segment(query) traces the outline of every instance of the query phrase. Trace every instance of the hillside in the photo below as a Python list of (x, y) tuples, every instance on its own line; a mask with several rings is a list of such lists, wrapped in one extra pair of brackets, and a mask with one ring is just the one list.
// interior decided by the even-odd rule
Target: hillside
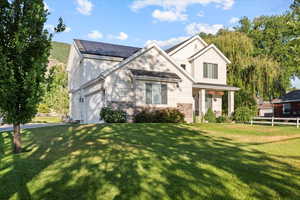
[(51, 61), (55, 60), (56, 62), (61, 63), (67, 64), (70, 49), (70, 45), (66, 43), (58, 42), (52, 42), (52, 46), (50, 58)]

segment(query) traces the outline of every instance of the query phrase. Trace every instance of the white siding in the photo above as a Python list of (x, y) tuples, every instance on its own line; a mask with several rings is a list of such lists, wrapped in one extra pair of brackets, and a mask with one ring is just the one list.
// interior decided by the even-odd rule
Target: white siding
[[(226, 84), (227, 82), (227, 70), (226, 61), (219, 55), (215, 49), (211, 48), (210, 49), (200, 56), (193, 61), (194, 73), (194, 78), (196, 82), (208, 83), (213, 84)], [(204, 78), (203, 75), (203, 65), (205, 62), (210, 63), (218, 64), (218, 79), (214, 79)]]
[(182, 48), (178, 50), (170, 56), (174, 59), (177, 60), (185, 60), (192, 56), (193, 55), (198, 52), (206, 46), (197, 38), (190, 42)]
[(82, 75), (80, 64), (81, 57), (75, 46), (75, 44), (73, 44), (70, 49), (70, 50), (67, 69), (68, 73), (68, 82), (69, 90), (74, 90), (78, 89), (81, 85), (81, 73)]
[(83, 120), (82, 105), (84, 103), (79, 102), (79, 100), (81, 96), (80, 91), (73, 93), (70, 94), (70, 115), (71, 119), (76, 120)]
[(101, 73), (106, 70), (111, 68), (119, 63), (120, 63), (120, 61), (104, 60), (92, 59), (88, 58), (84, 58), (84, 59), (81, 65), (82, 69), (82, 72), (81, 77), (82, 77), (81, 81), (81, 85), (89, 81), (98, 77), (100, 73)]
[(171, 54), (171, 56), (180, 67), (181, 64), (185, 64), (186, 66), (186, 72), (192, 75), (193, 71), (191, 63), (188, 60), (191, 56), (198, 52), (205, 47), (205, 43), (204, 45), (198, 38), (195, 38), (195, 39), (186, 44), (183, 48), (179, 49)]

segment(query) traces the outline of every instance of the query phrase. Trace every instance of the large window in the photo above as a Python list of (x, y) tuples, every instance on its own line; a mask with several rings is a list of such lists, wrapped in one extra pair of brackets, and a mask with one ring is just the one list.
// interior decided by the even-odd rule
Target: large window
[(218, 66), (217, 64), (209, 63), (204, 63), (203, 68), (203, 77), (206, 78), (214, 79), (218, 79)]
[(165, 84), (158, 84), (146, 83), (146, 104), (167, 104), (167, 85)]

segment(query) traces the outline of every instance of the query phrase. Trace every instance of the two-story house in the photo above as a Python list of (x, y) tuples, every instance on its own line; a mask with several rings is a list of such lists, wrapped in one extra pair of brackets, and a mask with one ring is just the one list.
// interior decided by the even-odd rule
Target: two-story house
[(239, 88), (228, 86), (226, 78), (227, 72), (227, 66), (230, 62), (218, 48), (214, 44), (209, 45), (202, 39), (198, 36), (194, 36), (183, 42), (169, 49), (164, 50), (154, 43), (143, 48), (139, 48), (96, 42), (80, 40), (75, 40), (71, 48), (68, 65), (70, 100), (70, 115), (71, 119), (80, 121), (83, 123), (95, 123), (99, 122), (99, 114), (102, 107), (107, 106), (117, 107), (126, 110), (131, 117), (136, 110), (147, 107), (152, 109), (165, 107), (178, 108), (185, 114), (186, 121), (192, 122), (193, 118), (193, 112), (197, 115), (204, 115), (210, 107), (217, 115), (222, 115), (222, 98), (224, 91), (228, 91), (228, 114), (231, 115), (234, 111), (234, 94)]

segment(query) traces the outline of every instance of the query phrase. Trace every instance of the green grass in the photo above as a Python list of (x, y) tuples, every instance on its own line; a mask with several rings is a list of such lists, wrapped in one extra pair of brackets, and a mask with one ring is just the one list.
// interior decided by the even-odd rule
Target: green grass
[[(35, 129), (24, 131), (23, 136), (24, 145), (28, 151), (19, 155), (11, 155), (11, 135), (7, 133), (0, 134), (0, 199), (124, 199), (214, 199), (262, 199), (266, 200), (281, 199), (300, 199), (300, 138), (300, 131), (295, 128), (290, 128), (258, 126), (209, 124), (201, 125), (142, 124), (115, 124), (107, 125), (65, 126)], [(269, 132), (274, 132), (274, 136)]]
[(58, 123), (62, 122), (61, 118), (59, 117), (35, 117), (32, 121), (31, 123)]
[(70, 49), (70, 45), (66, 43), (56, 42), (52, 42), (51, 57), (53, 59), (55, 59), (62, 63), (67, 64)]

